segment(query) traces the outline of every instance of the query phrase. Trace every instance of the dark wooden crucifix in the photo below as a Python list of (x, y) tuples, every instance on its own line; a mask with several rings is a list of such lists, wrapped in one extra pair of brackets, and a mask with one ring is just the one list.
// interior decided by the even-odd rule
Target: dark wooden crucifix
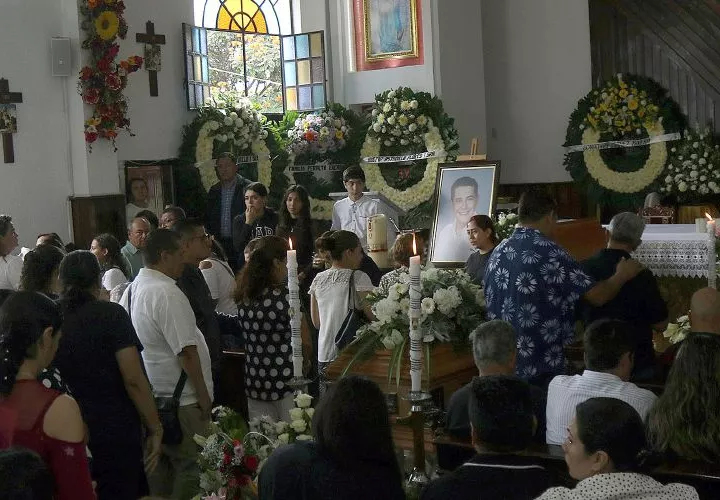
[[(0, 104), (9, 104), (22, 103), (22, 94), (18, 92), (9, 92), (9, 83), (7, 79), (0, 79)], [(14, 154), (13, 137), (12, 132), (2, 132), (2, 138), (4, 157), (4, 163), (14, 163)]]
[(160, 68), (160, 45), (166, 44), (165, 35), (159, 34), (155, 34), (153, 22), (149, 21), (146, 24), (146, 33), (136, 33), (136, 42), (145, 44), (146, 48), (145, 53), (145, 67), (149, 74), (150, 96), (158, 96), (158, 87), (157, 72)]

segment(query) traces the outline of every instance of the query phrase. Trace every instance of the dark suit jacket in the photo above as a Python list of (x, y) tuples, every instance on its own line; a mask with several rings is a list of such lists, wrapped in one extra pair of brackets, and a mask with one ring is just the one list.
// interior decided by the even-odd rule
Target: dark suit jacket
[[(222, 199), (221, 184), (219, 181), (209, 189), (207, 200), (207, 206), (205, 214), (205, 223), (207, 232), (213, 235), (217, 238), (221, 238), (221, 203)], [(231, 207), (231, 216), (229, 225), (232, 229), (232, 221), (236, 216), (245, 213), (244, 194), (247, 186), (252, 182), (239, 175), (237, 177), (238, 181), (233, 195)]]

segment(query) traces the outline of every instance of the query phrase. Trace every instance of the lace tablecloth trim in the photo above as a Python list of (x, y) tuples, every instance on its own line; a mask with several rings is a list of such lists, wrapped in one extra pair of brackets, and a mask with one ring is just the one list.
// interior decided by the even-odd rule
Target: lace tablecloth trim
[(702, 277), (715, 281), (715, 265), (716, 259), (715, 255), (714, 240), (705, 240), (644, 241), (634, 254), (635, 258), (649, 269), (657, 276)]

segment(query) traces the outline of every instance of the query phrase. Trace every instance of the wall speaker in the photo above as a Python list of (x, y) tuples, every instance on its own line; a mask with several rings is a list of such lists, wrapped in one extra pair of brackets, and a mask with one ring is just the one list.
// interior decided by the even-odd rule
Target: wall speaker
[(52, 76), (57, 76), (66, 77), (71, 75), (71, 47), (70, 38), (64, 37), (52, 37), (51, 42), (52, 68)]

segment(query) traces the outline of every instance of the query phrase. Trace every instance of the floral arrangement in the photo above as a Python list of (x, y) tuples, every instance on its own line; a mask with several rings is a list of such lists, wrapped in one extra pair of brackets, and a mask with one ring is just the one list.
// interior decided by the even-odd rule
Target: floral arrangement
[[(564, 146), (568, 148), (564, 162), (566, 169), (577, 183), (585, 189), (593, 202), (618, 208), (634, 209), (642, 204), (645, 194), (652, 189), (664, 170), (672, 143), (665, 140), (650, 142), (653, 138), (682, 130), (685, 122), (677, 104), (667, 94), (667, 90), (652, 80), (640, 76), (620, 74), (592, 91), (578, 103), (578, 107), (571, 115)], [(610, 141), (631, 140), (649, 141), (644, 144), (607, 147)]]
[(131, 133), (129, 127), (130, 123), (127, 116), (128, 104), (123, 92), (127, 85), (128, 75), (140, 69), (143, 63), (142, 56), (133, 56), (116, 63), (119, 48), (116, 39), (125, 39), (128, 29), (127, 24), (123, 16), (125, 5), (122, 0), (82, 0), (80, 7), (82, 18), (82, 29), (87, 33), (81, 47), (90, 51), (90, 64), (82, 68), (79, 75), (78, 90), (86, 104), (94, 106), (93, 115), (85, 123), (85, 141), (89, 146), (99, 138), (109, 139), (114, 146), (119, 129), (124, 129)]
[(669, 161), (665, 173), (667, 174), (659, 189), (661, 193), (676, 195), (679, 202), (683, 203), (697, 200), (698, 195), (702, 196), (714, 194), (720, 194), (720, 147), (709, 130), (699, 131), (686, 130), (682, 141), (677, 142), (670, 150)]
[[(424, 335), (423, 340), (429, 351), (429, 345), (434, 342), (451, 342), (459, 347), (468, 345), (468, 336), (484, 319), (485, 298), (482, 289), (471, 281), (470, 276), (462, 270), (454, 269), (441, 269), (429, 266), (421, 270), (421, 282), (422, 292), (420, 325)], [(369, 357), (377, 350), (382, 348), (393, 351), (389, 368), (389, 375), (395, 371), (399, 383), (400, 360), (409, 340), (409, 322), (408, 311), (410, 306), (409, 289), (410, 276), (407, 270), (398, 274), (397, 282), (385, 288), (377, 288), (365, 298), (371, 303), (376, 320), (360, 328), (354, 341), (349, 347), (357, 351), (346, 368), (345, 373), (356, 360)]]
[(668, 340), (671, 344), (677, 344), (685, 339), (691, 330), (689, 315), (684, 315), (677, 318), (676, 323), (669, 323), (666, 329), (663, 333), (663, 337)]
[(337, 152), (345, 146), (350, 130), (346, 121), (342, 116), (337, 116), (329, 109), (321, 112), (303, 115), (297, 118), (292, 129), (288, 131), (289, 145), (288, 144), (289, 153), (293, 155), (314, 154), (324, 154), (328, 152)]
[(512, 212), (508, 213), (500, 213), (497, 217), (495, 224), (495, 232), (498, 238), (498, 243), (503, 240), (509, 237), (514, 231), (519, 219), (517, 214)]
[(454, 120), (447, 115), (440, 99), (425, 92), (416, 92), (406, 86), (395, 89), (386, 91), (376, 96), (371, 116), (371, 122), (361, 152), (362, 158), (386, 155), (401, 155), (429, 151), (437, 154), (425, 160), (414, 161), (410, 166), (396, 163), (381, 164), (368, 162), (364, 167), (368, 187), (381, 193), (403, 210), (407, 211), (406, 225), (419, 226), (428, 224), (432, 210), (430, 202), (435, 184), (439, 162), (451, 160), (458, 150), (458, 133), (454, 126)]
[(200, 487), (206, 494), (198, 498), (210, 500), (244, 500), (257, 498), (257, 491), (254, 481), (260, 463), (260, 459), (253, 445), (243, 441), (248, 433), (248, 428), (242, 416), (227, 407), (218, 407), (213, 410), (213, 421), (211, 433), (206, 437), (195, 435), (194, 440), (201, 448), (197, 459), (200, 470)]

